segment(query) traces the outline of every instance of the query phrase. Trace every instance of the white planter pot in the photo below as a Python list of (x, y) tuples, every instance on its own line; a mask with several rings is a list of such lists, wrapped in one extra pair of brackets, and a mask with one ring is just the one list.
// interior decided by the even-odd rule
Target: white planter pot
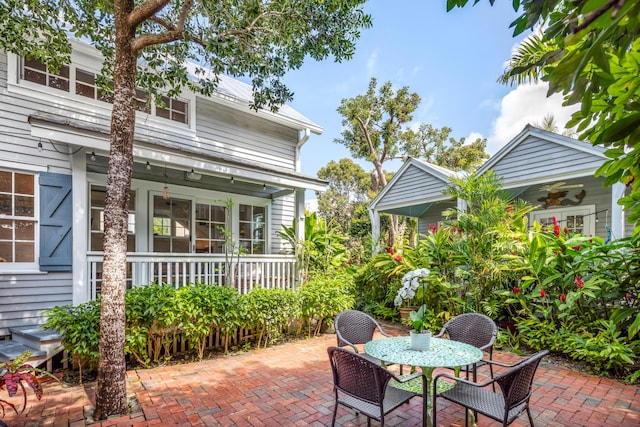
[(413, 350), (428, 351), (430, 347), (431, 332), (429, 331), (421, 333), (418, 333), (413, 330), (410, 331), (411, 343), (411, 347)]

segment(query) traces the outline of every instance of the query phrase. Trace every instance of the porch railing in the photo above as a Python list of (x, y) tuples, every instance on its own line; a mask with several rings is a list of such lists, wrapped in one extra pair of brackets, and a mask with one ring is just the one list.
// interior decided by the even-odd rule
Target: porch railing
[[(174, 254), (140, 253), (127, 253), (127, 287), (148, 285), (153, 282), (167, 284), (179, 287), (192, 283), (204, 283), (220, 285), (228, 284), (236, 288), (243, 294), (258, 286), (265, 288), (296, 289), (296, 258), (292, 255), (243, 255), (239, 257), (227, 258), (223, 255), (201, 254)], [(103, 256), (101, 252), (91, 252), (87, 255), (90, 296), (93, 300), (100, 293), (102, 282), (102, 266)]]

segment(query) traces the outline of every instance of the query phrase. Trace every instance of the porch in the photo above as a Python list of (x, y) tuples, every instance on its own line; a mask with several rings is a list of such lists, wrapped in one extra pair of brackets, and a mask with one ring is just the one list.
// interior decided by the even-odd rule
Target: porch
[[(155, 282), (179, 287), (194, 283), (203, 283), (219, 285), (227, 285), (237, 288), (243, 295), (256, 287), (286, 289), (295, 289), (297, 282), (297, 267), (295, 255), (271, 254), (232, 255), (206, 254), (169, 254), (136, 252), (127, 254), (127, 287), (144, 286)], [(90, 299), (95, 299), (100, 292), (102, 284), (102, 264), (103, 256), (101, 252), (88, 252), (87, 257), (88, 287)]]

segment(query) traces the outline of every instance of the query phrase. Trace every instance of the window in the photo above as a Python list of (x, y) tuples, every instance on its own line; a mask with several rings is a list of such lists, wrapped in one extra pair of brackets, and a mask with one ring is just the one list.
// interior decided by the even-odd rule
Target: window
[(219, 254), (224, 253), (225, 249), (227, 222), (226, 210), (224, 206), (212, 205), (196, 203), (196, 227), (195, 231), (196, 237), (196, 244), (195, 249), (196, 253), (215, 253)]
[(24, 58), (23, 67), (23, 78), (28, 81), (60, 90), (69, 92), (69, 66), (63, 66), (58, 72), (58, 74), (52, 74), (46, 65), (37, 61)]
[[(96, 83), (96, 74), (92, 72), (71, 66), (63, 66), (57, 74), (52, 74), (44, 64), (37, 61), (23, 58), (22, 78), (27, 81), (67, 92), (70, 92), (70, 87), (75, 87), (75, 95), (108, 103), (113, 103), (113, 96), (100, 90)], [(163, 107), (152, 105), (151, 98), (147, 92), (137, 87), (135, 98), (135, 108), (139, 111), (179, 123), (188, 124), (188, 102), (170, 98), (166, 96), (162, 96)]]
[(190, 253), (191, 219), (191, 200), (172, 198), (166, 200), (161, 196), (153, 196), (153, 252), (178, 253)]
[[(90, 244), (89, 246), (91, 251), (103, 251), (104, 229), (104, 208), (105, 204), (106, 188), (101, 186), (92, 186), (90, 197)], [(135, 196), (135, 192), (132, 191), (130, 196), (127, 239), (127, 252), (135, 252), (135, 204), (136, 200)]]
[(266, 223), (266, 208), (262, 206), (255, 206), (239, 204), (239, 236), (238, 240), (240, 247), (245, 249), (246, 253), (255, 254), (262, 254), (266, 253), (266, 241), (265, 237)]
[(36, 249), (36, 226), (37, 222), (35, 190), (35, 175), (6, 170), (0, 170), (0, 262), (13, 263), (34, 264), (37, 258)]
[(188, 103), (174, 99), (172, 99), (163, 95), (162, 101), (167, 108), (156, 106), (156, 115), (160, 117), (186, 124), (188, 123), (187, 118), (187, 109)]
[(595, 232), (595, 205), (586, 205), (586, 206), (558, 209), (554, 209), (539, 211), (535, 211), (531, 213), (531, 224), (535, 221), (542, 225), (547, 226), (552, 225), (554, 215), (559, 224), (560, 228), (564, 230), (566, 228), (568, 232), (575, 233), (579, 233), (585, 235), (593, 235)]

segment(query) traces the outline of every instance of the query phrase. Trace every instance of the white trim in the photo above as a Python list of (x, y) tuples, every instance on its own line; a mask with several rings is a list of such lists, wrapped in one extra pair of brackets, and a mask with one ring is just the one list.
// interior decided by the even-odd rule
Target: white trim
[[(581, 234), (587, 236), (596, 234), (595, 218), (596, 206), (592, 204), (590, 205), (570, 206), (554, 207), (556, 208), (536, 210), (529, 213), (529, 219), (530, 225), (532, 226), (536, 218), (544, 217), (548, 218), (555, 216), (560, 223), (560, 228), (562, 229), (567, 225), (562, 223), (566, 220), (567, 216), (576, 215), (583, 215), (583, 229)], [(581, 211), (585, 212), (587, 213), (581, 213)]]
[(72, 191), (73, 213), (72, 217), (73, 225), (73, 232), (72, 281), (73, 285), (72, 294), (72, 301), (73, 305), (78, 305), (89, 301), (91, 296), (88, 284), (86, 254), (88, 249), (89, 227), (89, 217), (88, 213), (89, 205), (89, 184), (87, 180), (86, 165), (86, 158), (85, 153), (81, 151), (72, 156), (71, 162), (72, 176)]
[[(33, 178), (33, 199), (34, 207), (33, 217), (22, 217), (14, 215), (0, 215), (1, 219), (32, 221), (34, 225), (34, 249), (33, 253), (34, 257), (34, 262), (0, 262), (0, 275), (9, 274), (29, 274), (33, 272), (39, 272), (40, 256), (40, 187), (39, 180), (40, 176), (39, 171), (28, 165), (24, 168), (18, 167), (14, 164), (5, 168), (1, 163), (0, 167), (14, 173), (30, 174)], [(11, 188), (11, 194), (15, 195), (15, 188)], [(12, 238), (11, 242), (15, 243), (16, 239)]]
[(15, 170), (20, 170), (37, 173), (40, 172), (45, 172), (49, 169), (44, 165), (37, 165), (30, 163), (22, 163), (19, 161), (8, 161), (0, 160), (0, 168), (10, 169)]
[(614, 239), (625, 237), (625, 213), (623, 207), (617, 201), (625, 195), (626, 186), (623, 183), (617, 182), (611, 186), (611, 232)]
[[(69, 92), (34, 83), (20, 78), (20, 57), (14, 54), (8, 54), (7, 58), (8, 62), (7, 91), (12, 94), (38, 100), (59, 109), (67, 110), (74, 113), (74, 117), (90, 121), (96, 116), (110, 117), (113, 109), (112, 104), (95, 99), (75, 94), (76, 74), (76, 69), (98, 74), (100, 70), (90, 66), (85, 66), (85, 64), (72, 62), (69, 66)], [(195, 107), (196, 95), (185, 89), (177, 99), (187, 103), (188, 107), (186, 124), (163, 118), (155, 115), (155, 103), (150, 101), (151, 113), (136, 111), (136, 124), (150, 126), (157, 131), (186, 133), (195, 136), (196, 132), (196, 112)]]

